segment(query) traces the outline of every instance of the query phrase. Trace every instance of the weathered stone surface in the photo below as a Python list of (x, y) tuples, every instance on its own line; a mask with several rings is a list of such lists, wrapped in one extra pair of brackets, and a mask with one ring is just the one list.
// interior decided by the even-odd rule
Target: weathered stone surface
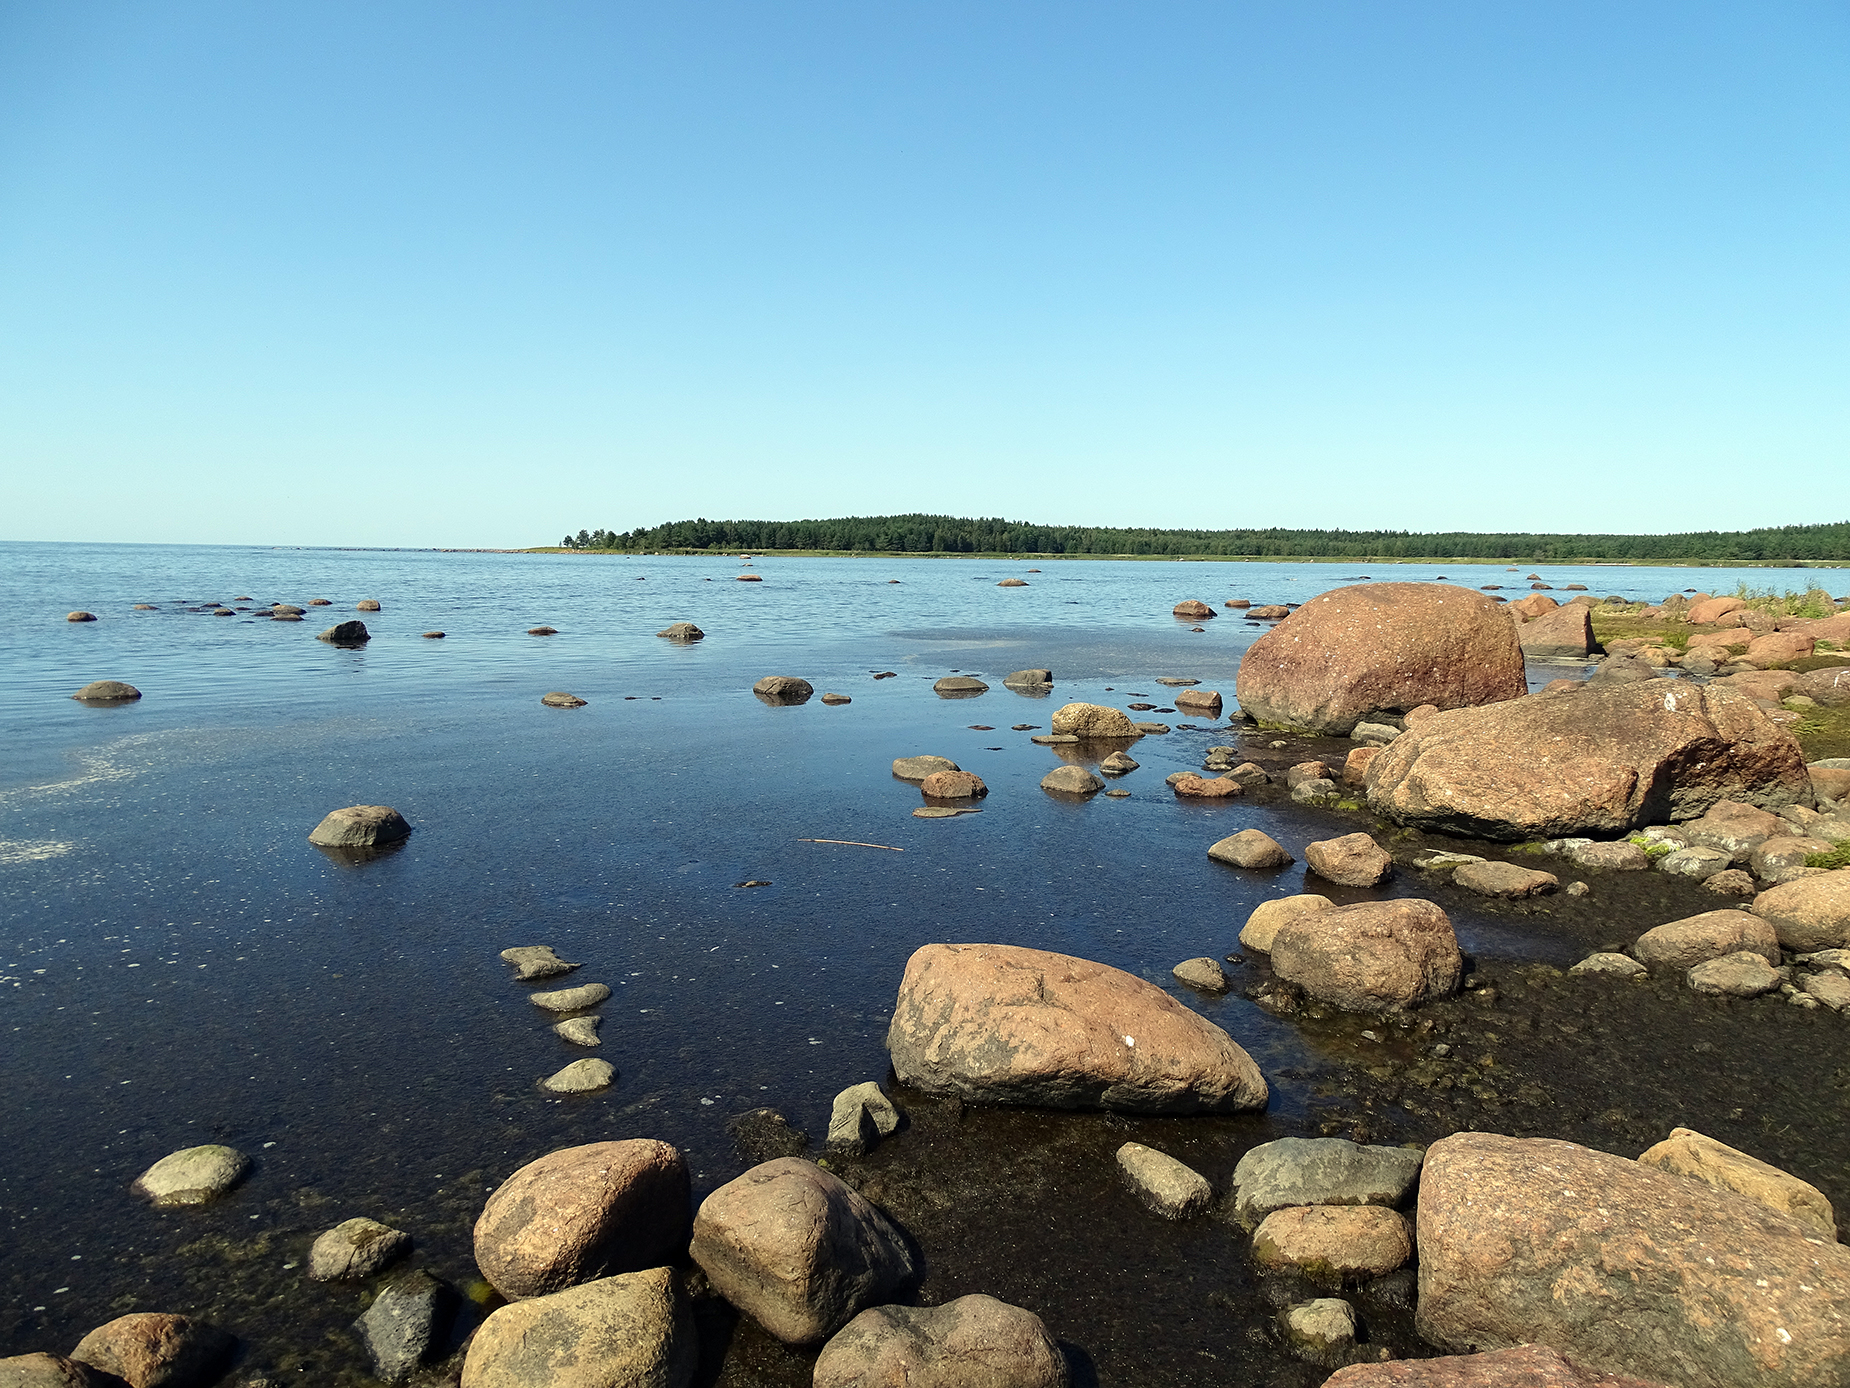
[(1254, 1147), (1242, 1156), (1234, 1171), (1235, 1210), (1249, 1229), (1276, 1210), (1302, 1206), (1397, 1206), (1409, 1195), (1421, 1170), (1423, 1154), (1411, 1148), (1361, 1145), (1339, 1138), (1283, 1138)]
[(1170, 1219), (1188, 1218), (1206, 1209), (1212, 1200), (1212, 1189), (1205, 1177), (1172, 1156), (1135, 1142), (1127, 1142), (1118, 1149), (1116, 1158), (1121, 1171), (1132, 1186), (1156, 1212)]
[(854, 1156), (862, 1155), (897, 1130), (900, 1122), (899, 1112), (876, 1082), (868, 1081), (849, 1087), (838, 1094), (833, 1103), (827, 1142), (828, 1150)]
[(1646, 824), (1693, 818), (1726, 798), (1773, 806), (1802, 803), (1811, 796), (1802, 753), (1790, 734), (1770, 723), (1752, 702), (1727, 691), (1669, 679), (1586, 689), (1570, 698), (1523, 698), (1485, 708), (1442, 712), (1419, 724), (1382, 752), (1367, 771), (1370, 806), (1404, 824), (1466, 837), (1527, 841), (1577, 834), (1618, 834)]
[(1455, 884), (1483, 895), (1507, 898), (1523, 898), (1555, 891), (1559, 886), (1559, 879), (1553, 874), (1505, 862), (1487, 860), (1458, 866), (1451, 877)]
[(1396, 1211), (1376, 1205), (1344, 1206), (1290, 1206), (1267, 1215), (1254, 1232), (1253, 1253), (1259, 1265), (1271, 1268), (1291, 1267), (1314, 1278), (1340, 1281), (1388, 1273), (1404, 1265), (1412, 1255), (1411, 1231), (1406, 1219)]
[(1420, 1187), (1417, 1239), (1420, 1259), (1418, 1322), (1423, 1338), (1440, 1347), (1494, 1349), (1540, 1341), (1592, 1368), (1654, 1376), (1690, 1388), (1840, 1388), (1850, 1381), (1850, 1252), (1755, 1201), (1568, 1142), (1462, 1132), (1430, 1147)]
[(86, 1334), (70, 1354), (70, 1358), (125, 1381), (132, 1388), (198, 1388), (216, 1378), (230, 1357), (236, 1343), (232, 1336), (212, 1326), (180, 1315), (147, 1312), (126, 1314)]
[(1382, 750), (1382, 746), (1364, 746), (1354, 748), (1347, 754), (1342, 771), (1342, 784), (1346, 787), (1359, 790), (1365, 788), (1367, 770), (1369, 766)]
[(76, 623), (93, 622), (99, 620), (95, 614), (82, 610), (70, 612), (67, 616), (67, 621)]
[(1760, 953), (1741, 951), (1717, 957), (1697, 965), (1687, 971), (1686, 978), (1689, 987), (1696, 992), (1720, 996), (1753, 997), (1775, 990), (1781, 981), (1780, 975)]
[(1524, 656), (1541, 659), (1582, 659), (1603, 651), (1593, 632), (1588, 606), (1570, 603), (1542, 614), (1525, 623), (1517, 633)]
[(1082, 766), (1066, 764), (1052, 770), (1041, 779), (1040, 786), (1043, 790), (1067, 794), (1090, 795), (1104, 788), (1104, 781)]
[(616, 1068), (604, 1059), (584, 1058), (570, 1063), (541, 1081), (541, 1087), (550, 1093), (565, 1094), (591, 1093), (610, 1087), (616, 1080)]
[(610, 989), (605, 984), (589, 983), (566, 989), (534, 992), (528, 995), (528, 1001), (546, 1011), (558, 1014), (578, 1011), (599, 1005), (610, 997)]
[(1768, 839), (1753, 850), (1749, 857), (1750, 868), (1760, 880), (1775, 884), (1798, 880), (1816, 873), (1819, 869), (1807, 868), (1806, 860), (1815, 855), (1831, 853), (1835, 845), (1826, 839), (1797, 836), (1783, 836)]
[(823, 694), (820, 700), (825, 706), (840, 706), (852, 703), (852, 697), (831, 691)]
[(542, 625), (527, 629), (527, 634), (542, 637), (557, 634), (559, 630), (549, 625)]
[(1246, 949), (1269, 954), (1278, 931), (1288, 922), (1301, 915), (1330, 908), (1334, 902), (1319, 894), (1299, 894), (1261, 903), (1250, 915), (1239, 936), (1240, 943)]
[(1646, 973), (1646, 966), (1623, 954), (1608, 952), (1596, 952), (1570, 967), (1567, 972), (1573, 976), (1594, 975), (1604, 975), (1625, 978), (1636, 977)]
[(1044, 668), (1019, 670), (1011, 673), (1004, 677), (1003, 683), (1006, 688), (1015, 689), (1019, 688), (1036, 689), (1051, 685), (1053, 681), (1053, 671)]
[(1729, 854), (1732, 861), (1746, 862), (1753, 850), (1769, 839), (1789, 835), (1791, 826), (1780, 816), (1755, 806), (1731, 800), (1722, 800), (1711, 807), (1701, 816), (1680, 826), (1690, 845), (1710, 848)]
[(1009, 588), (1030, 586), (1025, 580), (1011, 577), (998, 582), (996, 586), (1001, 587)]
[(1099, 769), (1100, 773), (1116, 776), (1127, 774), (1139, 768), (1139, 763), (1122, 751), (1114, 751), (1100, 762)]
[(357, 805), (330, 812), (310, 833), (308, 842), (325, 847), (359, 849), (377, 847), (405, 838), (411, 831), (411, 827), (402, 815), (392, 807), (379, 805)]
[(1817, 703), (1826, 707), (1838, 707), (1850, 702), (1850, 665), (1812, 671), (1801, 676), (1797, 682), (1794, 690), (1811, 698)]
[(1773, 926), (1744, 910), (1721, 909), (1670, 922), (1646, 932), (1634, 943), (1633, 954), (1646, 967), (1684, 971), (1709, 960), (1744, 951), (1754, 952), (1776, 966), (1780, 957), (1779, 943)]
[(1850, 869), (1840, 869), (1771, 887), (1754, 898), (1749, 910), (1772, 925), (1782, 946), (1801, 953), (1850, 946)]
[(887, 1042), (898, 1077), (924, 1090), (984, 1102), (1163, 1113), (1228, 1112), (1265, 1107), (1268, 1087), (1251, 1058), (1223, 1031), (1155, 986), (1120, 970), (1064, 955), (1015, 946), (934, 944), (918, 949), (907, 964)]
[(1080, 702), (1065, 705), (1052, 715), (1050, 727), (1053, 734), (1066, 734), (1082, 737), (1135, 738), (1139, 733), (1126, 713), (1110, 707)]
[(1751, 874), (1741, 869), (1728, 868), (1715, 873), (1704, 880), (1704, 889), (1719, 896), (1738, 898), (1750, 897), (1756, 894), (1757, 886)]
[(1448, 916), (1432, 902), (1415, 899), (1355, 903), (1295, 917), (1277, 930), (1270, 953), (1274, 972), (1319, 999), (1351, 1012), (1397, 1011), (1456, 992), (1462, 975), (1462, 957)]
[(1179, 712), (1196, 712), (1218, 717), (1224, 704), (1219, 691), (1192, 689), (1185, 689), (1177, 693), (1174, 697), (1175, 706)]
[(971, 772), (958, 771), (934, 771), (919, 784), (922, 795), (929, 799), (973, 799), (985, 797), (988, 793), (987, 787), (981, 778)]
[(1710, 848), (1691, 846), (1677, 849), (1656, 861), (1656, 869), (1669, 875), (1686, 877), (1699, 881), (1703, 881), (1729, 868), (1731, 859), (1729, 854)]
[(828, 1338), (865, 1307), (885, 1301), (916, 1278), (918, 1270), (902, 1236), (880, 1211), (833, 1175), (802, 1158), (791, 1157), (765, 1162), (715, 1191), (702, 1204), (694, 1222), (691, 1255), (719, 1293), (773, 1335), (791, 1344), (809, 1344)]
[(317, 639), (331, 644), (342, 645), (356, 645), (370, 641), (370, 634), (364, 623), (356, 619), (339, 623), (318, 634)]
[(324, 1281), (365, 1278), (373, 1275), (409, 1249), (412, 1241), (410, 1235), (369, 1218), (357, 1217), (345, 1221), (317, 1237), (310, 1249), (308, 1274), (311, 1280)]
[(1350, 733), (1351, 739), (1357, 742), (1375, 745), (1385, 745), (1398, 737), (1403, 729), (1390, 724), (1374, 722), (1358, 722)]
[(1641, 847), (1626, 841), (1614, 842), (1594, 842), (1575, 844), (1569, 847), (1563, 855), (1576, 866), (1589, 871), (1642, 871), (1650, 868), (1650, 860)]
[(704, 639), (705, 632), (692, 622), (677, 622), (656, 633), (656, 636), (678, 642), (689, 643)]
[(1392, 858), (1366, 834), (1360, 832), (1329, 840), (1307, 844), (1305, 852), (1309, 871), (1339, 885), (1365, 887), (1377, 885), (1393, 874)]
[(966, 697), (983, 694), (988, 691), (989, 685), (982, 680), (967, 676), (955, 675), (941, 678), (934, 683), (933, 691), (942, 697)]
[(1329, 766), (1320, 759), (1310, 759), (1287, 768), (1285, 775), (1285, 784), (1292, 789), (1311, 781), (1326, 781), (1331, 779)]
[(885, 1388), (890, 1384), (910, 1388), (1066, 1388), (1069, 1377), (1065, 1359), (1040, 1317), (982, 1294), (971, 1294), (937, 1307), (877, 1306), (862, 1312), (826, 1343), (814, 1369), (813, 1388)]
[(1250, 789), (1269, 784), (1270, 778), (1263, 768), (1252, 762), (1245, 762), (1225, 773), (1225, 779), (1232, 780), (1246, 788)]
[(83, 702), (112, 704), (132, 702), (143, 697), (141, 691), (132, 685), (117, 680), (98, 680), (85, 685), (72, 695), (72, 699)]
[(797, 677), (781, 676), (766, 676), (752, 686), (752, 693), (763, 702), (776, 706), (786, 706), (799, 705), (807, 701), (814, 693), (814, 686), (808, 681)]
[(1172, 616), (1192, 621), (1197, 621), (1217, 616), (1215, 610), (1207, 603), (1192, 599), (1180, 602), (1172, 608)]
[(1798, 985), (1809, 996), (1839, 1012), (1850, 1009), (1850, 977), (1835, 970), (1828, 970), (1824, 972), (1802, 975), (1798, 980)]
[(1551, 1348), (1539, 1345), (1527, 1345), (1480, 1354), (1352, 1365), (1339, 1370), (1326, 1381), (1324, 1388), (1669, 1388), (1661, 1382), (1578, 1367)]
[(1814, 1186), (1789, 1173), (1689, 1128), (1678, 1127), (1664, 1140), (1644, 1152), (1637, 1159), (1640, 1164), (1702, 1181), (1716, 1189), (1727, 1190), (1764, 1204), (1800, 1224), (1808, 1226), (1830, 1241), (1836, 1240), (1834, 1211), (1828, 1199)]
[(674, 1273), (665, 1266), (611, 1277), (502, 1307), (488, 1316), (472, 1338), (461, 1378), (461, 1388), (688, 1388), (697, 1366), (698, 1350), (692, 1315)]
[(399, 1275), (385, 1285), (353, 1327), (371, 1357), (374, 1377), (389, 1383), (401, 1382), (437, 1354), (457, 1303), (454, 1290), (428, 1272), (420, 1269)]
[(1228, 988), (1229, 981), (1219, 962), (1207, 955), (1182, 961), (1172, 968), (1172, 975), (1182, 982), (1205, 991), (1222, 992)]
[(787, 1118), (775, 1109), (765, 1107), (751, 1110), (730, 1119), (727, 1124), (727, 1131), (738, 1153), (749, 1163), (754, 1165), (778, 1157), (803, 1155), (810, 1141), (807, 1132), (791, 1124)]
[(1686, 620), (1693, 625), (1708, 625), (1716, 622), (1725, 615), (1745, 609), (1748, 603), (1737, 597), (1715, 597), (1692, 602), (1686, 614)]
[(563, 708), (576, 708), (586, 706), (588, 702), (568, 692), (560, 691), (552, 691), (542, 696), (541, 703), (545, 706)]
[(1335, 1298), (1320, 1298), (1286, 1308), (1281, 1317), (1288, 1344), (1298, 1356), (1327, 1367), (1346, 1359), (1355, 1342), (1357, 1327), (1353, 1309), (1348, 1302)]
[(516, 981), (535, 981), (563, 975), (577, 969), (581, 965), (561, 960), (549, 945), (511, 947), (500, 952), (499, 959), (514, 966)]
[(509, 1300), (539, 1296), (611, 1274), (635, 1271), (675, 1260), (688, 1237), (690, 1188), (686, 1163), (675, 1146), (655, 1140), (633, 1139), (572, 1147), (555, 1151), (519, 1169), (490, 1196), (473, 1232), (476, 1261), (485, 1279)]
[(957, 763), (946, 758), (928, 755), (896, 758), (892, 764), (892, 774), (900, 779), (921, 782), (936, 772), (955, 772), (961, 769)]
[(1387, 583), (1346, 586), (1312, 599), (1254, 642), (1242, 661), (1235, 688), (1241, 708), (1260, 722), (1345, 735), (1365, 716), (1378, 710), (1405, 710), (1427, 703), (1449, 710), (1518, 698), (1527, 688), (1514, 621), (1487, 597), (1453, 585)]
[(83, 1363), (42, 1352), (0, 1357), (0, 1388), (122, 1388), (122, 1380)]
[(156, 1162), (132, 1184), (131, 1191), (150, 1199), (156, 1206), (180, 1206), (205, 1204), (223, 1194), (244, 1179), (251, 1167), (249, 1159), (231, 1147), (217, 1144), (207, 1144), (174, 1152)]
[(1527, 623), (1557, 609), (1559, 605), (1556, 600), (1539, 593), (1532, 594), (1508, 603), (1505, 610), (1519, 615)]
[(602, 1044), (598, 1034), (602, 1019), (594, 1014), (570, 1018), (555, 1024), (552, 1028), (554, 1034), (571, 1044), (586, 1047), (597, 1047)]
[(1227, 776), (1205, 778), (1193, 773), (1183, 773), (1170, 784), (1174, 794), (1183, 798), (1220, 799), (1231, 798), (1243, 794), (1244, 788), (1240, 781)]
[(1246, 829), (1222, 839), (1208, 848), (1208, 856), (1217, 861), (1239, 867), (1255, 869), (1273, 869), (1291, 866), (1295, 861), (1291, 854), (1267, 834), (1257, 829)]

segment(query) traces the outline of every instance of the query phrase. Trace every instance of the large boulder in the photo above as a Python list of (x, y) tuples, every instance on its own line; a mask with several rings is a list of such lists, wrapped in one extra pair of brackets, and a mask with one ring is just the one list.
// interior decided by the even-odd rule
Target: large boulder
[(1589, 607), (1578, 603), (1554, 608), (1525, 623), (1517, 633), (1524, 656), (1542, 659), (1559, 658), (1583, 659), (1603, 651), (1593, 632)]
[(236, 1346), (233, 1336), (217, 1328), (178, 1314), (143, 1312), (121, 1316), (83, 1336), (69, 1358), (125, 1381), (132, 1388), (201, 1388), (219, 1376)]
[(1353, 1365), (1340, 1369), (1325, 1382), (1324, 1388), (1669, 1388), (1659, 1380), (1647, 1380), (1628, 1375), (1611, 1374), (1577, 1365), (1553, 1349), (1540, 1345), (1525, 1345), (1486, 1353)]
[(1739, 597), (1716, 597), (1703, 599), (1691, 603), (1686, 614), (1688, 622), (1694, 625), (1706, 625), (1718, 622), (1723, 616), (1746, 609), (1747, 603)]
[(379, 805), (356, 805), (329, 812), (310, 833), (308, 842), (323, 847), (362, 849), (379, 847), (407, 837), (412, 828), (402, 815), (392, 807)]
[(355, 619), (339, 623), (318, 634), (317, 639), (334, 645), (351, 646), (363, 644), (370, 640), (370, 633), (362, 621)]
[(136, 701), (142, 697), (141, 690), (124, 682), (108, 679), (103, 679), (86, 684), (69, 697), (75, 700), (89, 703), (116, 704)]
[(1397, 1011), (1455, 993), (1462, 977), (1462, 957), (1450, 920), (1439, 906), (1419, 898), (1356, 903), (1303, 914), (1285, 923), (1273, 938), (1270, 954), (1274, 972), (1318, 999), (1350, 1012)]
[(1237, 698), (1245, 712), (1259, 722), (1345, 735), (1367, 715), (1380, 710), (1404, 711), (1426, 703), (1451, 710), (1515, 699), (1527, 690), (1523, 661), (1514, 621), (1487, 596), (1448, 584), (1380, 583), (1340, 588), (1312, 599), (1254, 642), (1242, 660), (1236, 683)]
[(690, 1185), (686, 1163), (675, 1146), (648, 1138), (573, 1146), (553, 1152), (517, 1170), (489, 1198), (474, 1230), (475, 1259), (488, 1283), (510, 1300), (539, 1296), (613, 1274), (639, 1270), (673, 1261), (686, 1243), (689, 1227)]
[(908, 1388), (1065, 1388), (1069, 1380), (1065, 1357), (1039, 1316), (982, 1294), (970, 1294), (936, 1307), (879, 1306), (863, 1311), (826, 1343), (814, 1367), (813, 1388), (881, 1388), (885, 1385), (904, 1385)]
[(132, 1191), (149, 1199), (157, 1206), (203, 1205), (215, 1199), (241, 1182), (251, 1169), (251, 1161), (233, 1148), (220, 1144), (207, 1144), (180, 1150), (162, 1158), (141, 1174), (131, 1186)]
[(1269, 1092), (1256, 1064), (1227, 1033), (1147, 981), (1109, 966), (1046, 951), (1006, 945), (930, 944), (913, 953), (903, 976), (887, 1043), (898, 1078), (927, 1091), (983, 1102), (1157, 1113), (1229, 1112), (1264, 1108)]
[(784, 1157), (760, 1164), (712, 1193), (701, 1205), (694, 1224), (690, 1253), (717, 1292), (779, 1339), (795, 1344), (812, 1344), (830, 1337), (864, 1308), (887, 1301), (918, 1277), (919, 1270), (904, 1238), (884, 1214), (839, 1179), (803, 1157)]
[(1052, 715), (1051, 730), (1055, 735), (1064, 734), (1083, 737), (1136, 738), (1140, 733), (1127, 714), (1117, 709), (1094, 704), (1079, 702), (1063, 706)]
[(1459, 836), (1515, 841), (1589, 834), (1615, 835), (1644, 825), (1695, 818), (1725, 798), (1770, 807), (1809, 803), (1811, 792), (1803, 755), (1795, 739), (1739, 694), (1668, 678), (1587, 688), (1568, 697), (1535, 697), (1433, 715), (1389, 745), (1368, 767), (1367, 792), (1371, 807), (1406, 825)]
[(1367, 833), (1357, 832), (1333, 839), (1313, 842), (1306, 846), (1305, 854), (1309, 872), (1340, 885), (1359, 887), (1377, 886), (1393, 874), (1393, 859)]
[(1263, 902), (1251, 912), (1239, 935), (1240, 944), (1247, 949), (1262, 953), (1269, 953), (1278, 932), (1285, 924), (1298, 916), (1330, 908), (1334, 903), (1322, 894), (1298, 894)]
[(1650, 968), (1684, 971), (1704, 962), (1739, 952), (1753, 952), (1775, 965), (1780, 961), (1780, 946), (1772, 925), (1744, 910), (1720, 909), (1673, 921), (1647, 931), (1636, 940), (1632, 952), (1638, 961)]
[(1752, 1198), (1833, 1241), (1837, 1238), (1834, 1211), (1828, 1199), (1816, 1187), (1791, 1174), (1696, 1131), (1679, 1126), (1666, 1139), (1639, 1155), (1638, 1163), (1705, 1182), (1711, 1186)]
[(1548, 1344), (1592, 1368), (1652, 1376), (1689, 1388), (1841, 1388), (1850, 1382), (1850, 1251), (1752, 1199), (1564, 1141), (1461, 1132), (1429, 1148), (1418, 1200), (1419, 1328), (1424, 1339), (1443, 1348), (1492, 1350), (1528, 1343)]
[(1839, 869), (1774, 886), (1756, 896), (1748, 909), (1755, 915), (1772, 925), (1783, 948), (1803, 953), (1827, 949), (1850, 947), (1850, 869)]
[(693, 1380), (698, 1358), (697, 1340), (690, 1308), (673, 1272), (665, 1266), (595, 1281), (503, 1307), (491, 1313), (473, 1335), (461, 1376), (461, 1388), (685, 1388)]

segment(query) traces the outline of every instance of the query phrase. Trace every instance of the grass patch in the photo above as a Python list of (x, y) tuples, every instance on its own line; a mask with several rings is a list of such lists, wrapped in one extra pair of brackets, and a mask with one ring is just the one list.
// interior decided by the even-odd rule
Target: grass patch
[(1804, 711), (1803, 716), (1790, 728), (1801, 747), (1808, 762), (1841, 757), (1850, 757), (1850, 703), (1833, 708), (1820, 707)]
[(1751, 607), (1777, 615), (1813, 619), (1834, 616), (1839, 610), (1829, 592), (1815, 586), (1803, 592), (1788, 590), (1782, 594), (1772, 589), (1755, 589), (1742, 582), (1730, 596), (1738, 598)]
[(1641, 834), (1630, 837), (1629, 842), (1641, 849), (1650, 860), (1655, 860), (1676, 851), (1674, 844), (1648, 838)]
[(1837, 846), (1829, 852), (1810, 855), (1806, 859), (1804, 865), (1809, 868), (1837, 869), (1850, 868), (1850, 841)]

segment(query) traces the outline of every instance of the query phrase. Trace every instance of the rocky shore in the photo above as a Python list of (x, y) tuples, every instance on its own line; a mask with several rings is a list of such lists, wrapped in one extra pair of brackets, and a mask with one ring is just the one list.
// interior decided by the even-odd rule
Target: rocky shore
[[(684, 1154), (651, 1136), (592, 1140), (536, 1154), (486, 1195), (472, 1230), (477, 1283), (460, 1286), (417, 1264), (421, 1233), (352, 1213), (316, 1234), (301, 1277), (365, 1289), (353, 1336), (377, 1380), (519, 1388), (790, 1381), (793, 1364), (814, 1385), (1079, 1384), (1100, 1381), (1084, 1338), (1054, 1334), (1034, 1302), (1089, 1231), (1024, 1224), (1020, 1211), (1068, 1203), (1072, 1225), (1140, 1217), (1163, 1229), (1162, 1276), (1231, 1267), (1226, 1295), (1265, 1308), (1260, 1331), (1230, 1356), (1280, 1385), (1850, 1385), (1850, 1264), (1825, 1187), (1843, 1188), (1836, 1148), (1754, 1125), (1755, 1096), (1769, 1086), (1810, 1087), (1840, 1105), (1850, 1004), (1850, 762), (1822, 755), (1850, 698), (1850, 613), (1799, 620), (1699, 594), (1651, 606), (1497, 598), (1444, 584), (1365, 584), (1247, 618), (1271, 625), (1248, 651), (1232, 696), (1171, 676), (1176, 716), (1230, 719), (1198, 769), (1169, 778), (1177, 803), (1266, 806), (1280, 821), (1190, 845), (1232, 875), (1306, 866), (1311, 891), (1266, 902), (1242, 922), (1202, 921), (1199, 957), (1150, 960), (1175, 986), (1021, 940), (921, 939), (886, 1010), (891, 1068), (839, 1093), (821, 1144), (769, 1109), (733, 1116), (742, 1170), (696, 1203)], [(105, 1321), (73, 1346), (34, 1346), (0, 1362), (0, 1388), (197, 1388), (241, 1372), (235, 1327), (143, 1309)], [(1140, 767), (1131, 749), (1171, 728), (1131, 717), (1158, 708), (1069, 702), (1032, 731), (1056, 760), (1039, 793), (1077, 806)], [(1264, 1011), (1325, 1057), (1330, 1075), (1311, 1107), (1251, 1129), (1273, 1100), (1264, 1064), (1188, 1001), (1227, 993)], [(177, 1152), (123, 1183), (159, 1206), (206, 1207), (264, 1175), (246, 1153), (213, 1143)], [(579, 967), (536, 941), (501, 954), (565, 1042), (594, 1047), (608, 984), (558, 982)], [(1481, 969), (1452, 923), (1460, 902), (1585, 945), (1576, 961)], [(992, 787), (947, 757), (909, 751), (891, 769), (910, 801), (948, 821), (974, 812)], [(362, 855), (414, 843), (412, 826), (388, 805), (333, 810), (309, 837), (327, 852)], [(980, 1287), (959, 1256), (998, 1226), (1018, 1230), (1020, 1267)], [(589, 1104), (616, 1079), (610, 1062), (586, 1057), (538, 1083)], [(772, 675), (750, 691), (794, 717), (815, 691), (802, 676)], [(1538, 661), (1573, 659), (1583, 673), (1528, 692)], [(995, 697), (982, 679), (939, 680), (940, 699)], [(1055, 688), (1054, 670), (1010, 674), (1009, 689)], [(1161, 1315), (1161, 1284), (1119, 1316)], [(1661, 630), (1600, 639), (1604, 620)], [(1053, 1170), (1086, 1173), (1070, 1190), (1048, 1188)], [(1215, 611), (1191, 600), (1173, 616), (1203, 622)], [(1132, 1196), (1137, 1214), (1112, 1213), (1107, 1191)], [(1727, 1114), (1731, 1143), (1703, 1129)]]

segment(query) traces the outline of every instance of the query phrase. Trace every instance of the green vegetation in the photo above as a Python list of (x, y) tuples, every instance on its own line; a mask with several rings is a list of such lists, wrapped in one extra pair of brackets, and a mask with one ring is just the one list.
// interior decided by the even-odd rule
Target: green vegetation
[(1837, 610), (1831, 595), (1826, 591), (1815, 586), (1802, 593), (1789, 590), (1782, 594), (1770, 589), (1755, 589), (1742, 582), (1730, 596), (1741, 599), (1753, 608), (1766, 611), (1773, 615), (1814, 619), (1834, 616)]
[(1798, 740), (1807, 762), (1850, 756), (1850, 703), (1833, 708), (1817, 707), (1801, 710), (1801, 717), (1789, 729)]
[(1307, 558), (1505, 560), (1527, 563), (1590, 561), (1737, 563), (1850, 562), (1850, 522), (1731, 531), (1662, 535), (1413, 533), (1409, 532), (1241, 528), (1220, 530), (1144, 529), (1041, 525), (1016, 521), (913, 514), (791, 521), (689, 519), (625, 532), (582, 530), (563, 539), (562, 548), (614, 552), (716, 552), (819, 551), (847, 553), (1086, 555), (1301, 559)]
[(1805, 860), (1805, 867), (1831, 869), (1850, 868), (1850, 841), (1839, 845), (1829, 852), (1810, 855)]

